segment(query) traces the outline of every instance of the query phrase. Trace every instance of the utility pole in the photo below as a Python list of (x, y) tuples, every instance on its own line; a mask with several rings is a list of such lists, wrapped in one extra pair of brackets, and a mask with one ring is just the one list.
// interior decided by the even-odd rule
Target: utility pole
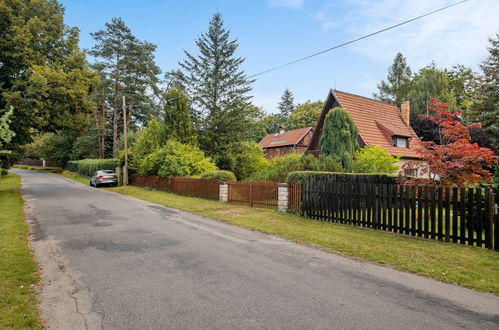
[(128, 156), (127, 135), (127, 122), (126, 109), (125, 96), (123, 96), (123, 109), (124, 129), (124, 148), (125, 164), (123, 170), (123, 185), (127, 185), (128, 183)]

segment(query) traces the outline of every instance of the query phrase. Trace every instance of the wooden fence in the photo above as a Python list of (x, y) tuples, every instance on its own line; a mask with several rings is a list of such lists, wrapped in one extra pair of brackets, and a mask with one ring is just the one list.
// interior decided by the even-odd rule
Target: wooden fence
[(360, 182), (356, 184), (349, 182), (330, 181), (327, 177), (311, 176), (302, 186), (302, 212), (305, 216), (315, 219), (371, 228), (436, 240), (484, 247), (494, 249), (499, 250), (499, 226), (495, 212), (494, 191), (489, 188), (477, 188), (473, 189), (423, 186), (404, 186), (389, 184), (367, 183)]
[(154, 189), (163, 190), (182, 195), (215, 200), (219, 200), (219, 180), (208, 180), (193, 178), (175, 177), (167, 178), (156, 176), (146, 176), (135, 174), (130, 177), (130, 184), (143, 187), (149, 187)]
[(278, 182), (268, 182), (262, 181), (246, 182), (228, 182), (229, 192), (229, 202), (237, 204), (247, 205), (252, 207), (256, 207), (272, 209), (277, 208), (278, 202)]
[(299, 211), (301, 210), (302, 202), (301, 204), (302, 199), (301, 192), (301, 183), (288, 183), (288, 209), (290, 209), (294, 211)]

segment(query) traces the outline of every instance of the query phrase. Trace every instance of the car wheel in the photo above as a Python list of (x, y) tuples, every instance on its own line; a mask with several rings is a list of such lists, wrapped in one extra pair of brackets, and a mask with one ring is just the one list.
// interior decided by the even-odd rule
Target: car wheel
[(95, 188), (99, 188), (99, 184), (95, 183), (94, 186)]

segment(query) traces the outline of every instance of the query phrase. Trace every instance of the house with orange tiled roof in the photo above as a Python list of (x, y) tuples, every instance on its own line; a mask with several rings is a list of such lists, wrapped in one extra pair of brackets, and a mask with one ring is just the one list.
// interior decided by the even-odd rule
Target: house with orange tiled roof
[(271, 159), (275, 157), (282, 156), (294, 152), (303, 153), (307, 151), (313, 132), (312, 126), (298, 129), (286, 131), (282, 130), (278, 133), (269, 134), (262, 139), (259, 144), (264, 150), (266, 159)]
[(415, 176), (422, 176), (428, 164), (422, 161), (418, 149), (420, 145), (420, 140), (410, 125), (410, 105), (408, 101), (403, 102), (401, 108), (372, 99), (336, 90), (330, 90), (310, 142), (307, 152), (316, 155), (321, 153), (320, 139), (322, 135), (324, 121), (329, 111), (335, 107), (340, 107), (346, 110), (352, 118), (358, 129), (358, 141), (361, 148), (367, 145), (377, 145), (386, 150), (391, 155), (400, 157), (399, 167), (402, 167), (404, 163), (410, 162), (413, 166), (412, 170), (408, 170), (403, 174)]

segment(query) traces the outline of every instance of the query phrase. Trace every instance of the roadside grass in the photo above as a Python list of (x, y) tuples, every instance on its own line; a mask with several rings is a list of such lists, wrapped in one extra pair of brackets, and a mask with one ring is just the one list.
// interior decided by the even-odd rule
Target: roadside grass
[(32, 256), (27, 241), (28, 227), (24, 220), (23, 201), (19, 191), (20, 187), (20, 180), (18, 176), (10, 173), (0, 179), (0, 329), (42, 329), (42, 325), (37, 307), (38, 302), (34, 286), (38, 283), (39, 277), (37, 265)]
[(90, 178), (88, 177), (82, 176), (77, 173), (69, 171), (64, 170), (61, 174), (60, 172), (61, 175), (72, 180), (79, 182), (86, 185), (89, 185), (89, 182)]
[(171, 193), (132, 186), (123, 186), (115, 188), (105, 188), (113, 191), (165, 206), (201, 215), (232, 224), (284, 238), (298, 243), (312, 246), (360, 260), (369, 261), (404, 271), (436, 279), (445, 282), (499, 295), (499, 253), (481, 248), (418, 239), (400, 235), (307, 219), (291, 213), (279, 213), (273, 210), (260, 209), (208, 200), (177, 195)]

